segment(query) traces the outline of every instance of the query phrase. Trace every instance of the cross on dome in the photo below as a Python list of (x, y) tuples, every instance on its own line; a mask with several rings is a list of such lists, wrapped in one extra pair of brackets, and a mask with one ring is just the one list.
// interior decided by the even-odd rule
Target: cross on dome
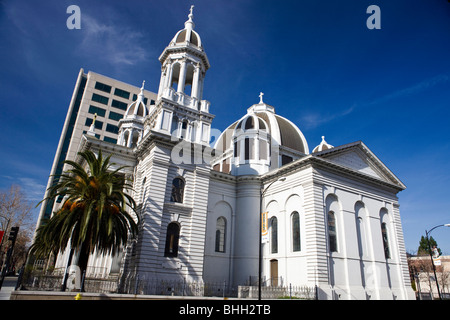
[(143, 97), (144, 91), (145, 81), (144, 79), (141, 87), (139, 96), (142, 95)]
[(263, 104), (264, 103), (263, 100), (264, 93), (262, 92), (260, 92), (259, 96), (260, 100), (259, 104)]
[(189, 19), (185, 22), (185, 28), (189, 28), (192, 29), (196, 26), (195, 25), (193, 21), (193, 16), (194, 18), (193, 11), (194, 5), (191, 5), (189, 12), (190, 10), (190, 12), (188, 16)]

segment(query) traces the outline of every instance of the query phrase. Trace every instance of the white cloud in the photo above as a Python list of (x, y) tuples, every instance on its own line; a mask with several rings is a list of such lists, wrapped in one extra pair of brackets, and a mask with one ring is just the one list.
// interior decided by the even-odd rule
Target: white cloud
[(130, 27), (118, 25), (117, 23), (111, 24), (106, 22), (102, 22), (83, 12), (81, 26), (84, 37), (81, 43), (81, 51), (85, 54), (92, 56), (97, 56), (101, 57), (110, 63), (115, 65), (119, 64), (134, 65), (146, 59), (147, 53), (143, 45), (144, 35), (140, 32), (131, 29)]
[(300, 122), (305, 129), (311, 129), (315, 128), (339, 118), (343, 117), (360, 108), (369, 107), (377, 104), (384, 103), (393, 99), (410, 96), (424, 91), (442, 83), (449, 81), (450, 77), (447, 75), (438, 75), (431, 78), (426, 79), (418, 83), (406, 88), (398, 90), (368, 102), (360, 104), (354, 104), (350, 107), (332, 114), (328, 113), (329, 114), (310, 113), (302, 116)]
[(42, 200), (43, 199), (46, 188), (46, 186), (41, 184), (36, 180), (31, 178), (24, 177), (21, 177), (17, 178), (17, 184), (21, 187), (21, 191), (24, 193), (25, 197), (28, 201), (34, 202), (38, 202)]
[(315, 128), (339, 118), (343, 117), (351, 113), (355, 109), (355, 105), (352, 106), (346, 109), (333, 114), (328, 114), (310, 113), (302, 116), (300, 122), (305, 129), (311, 129)]
[(372, 105), (382, 103), (393, 99), (398, 98), (409, 96), (419, 93), (435, 86), (450, 79), (449, 75), (439, 75), (434, 77), (424, 80), (416, 84), (404, 89), (401, 89), (381, 97), (370, 102), (366, 105)]

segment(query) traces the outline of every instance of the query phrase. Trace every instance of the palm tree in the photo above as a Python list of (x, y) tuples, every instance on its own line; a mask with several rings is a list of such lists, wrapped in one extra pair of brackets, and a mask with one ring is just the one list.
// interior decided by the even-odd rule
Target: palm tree
[[(31, 251), (35, 256), (43, 256), (64, 250), (70, 242), (71, 249), (79, 252), (78, 266), (82, 274), (86, 270), (89, 255), (96, 250), (101, 254), (116, 254), (121, 247), (127, 244), (130, 235), (131, 239), (136, 238), (138, 231), (138, 224), (127, 211), (128, 207), (135, 211), (135, 200), (125, 191), (131, 191), (132, 187), (119, 172), (125, 167), (110, 170), (114, 163), (109, 162), (111, 155), (104, 159), (100, 150), (97, 158), (92, 151), (88, 150), (78, 153), (87, 164), (88, 171), (80, 164), (73, 161), (64, 161), (73, 168), (58, 176), (58, 182), (49, 188), (48, 197), (41, 201), (52, 199), (60, 197), (65, 199), (61, 209), (39, 227)], [(136, 213), (136, 219), (140, 219)]]

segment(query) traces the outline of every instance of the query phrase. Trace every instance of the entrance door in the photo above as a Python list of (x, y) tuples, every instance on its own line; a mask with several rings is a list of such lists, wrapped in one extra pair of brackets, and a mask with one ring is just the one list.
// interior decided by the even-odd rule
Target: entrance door
[(278, 260), (274, 259), (272, 260), (270, 260), (270, 267), (271, 285), (274, 286), (278, 286)]

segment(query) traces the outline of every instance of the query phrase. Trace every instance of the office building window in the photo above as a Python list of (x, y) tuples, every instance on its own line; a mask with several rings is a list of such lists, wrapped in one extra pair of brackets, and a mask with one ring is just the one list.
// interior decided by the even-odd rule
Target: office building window
[[(103, 122), (101, 121), (96, 120), (94, 125), (96, 129), (102, 130), (103, 126)], [(90, 127), (93, 121), (94, 120), (90, 118), (86, 118), (85, 125), (85, 126)]]
[(126, 103), (118, 101), (118, 100), (113, 99), (111, 103), (111, 106), (122, 110), (126, 111), (128, 106)]
[(104, 84), (100, 82), (96, 82), (95, 87), (95, 89), (103, 91), (109, 93), (111, 92), (111, 86)]
[(111, 111), (110, 110), (108, 118), (112, 120), (118, 121), (122, 119), (123, 117), (123, 115), (122, 114)]
[(104, 141), (115, 144), (117, 144), (117, 139), (112, 138), (105, 136), (104, 139)]
[(130, 93), (124, 90), (117, 88), (115, 88), (114, 95), (127, 99), (129, 99)]
[(107, 124), (106, 129), (107, 132), (109, 132), (113, 133), (118, 134), (119, 130), (119, 127), (111, 124)]
[(107, 105), (108, 105), (108, 103), (109, 99), (106, 97), (99, 95), (95, 93), (93, 93), (92, 97), (92, 101), (93, 101)]
[(88, 112), (92, 114), (97, 114), (99, 116), (104, 117), (106, 113), (106, 110), (102, 108), (96, 107), (91, 105)]

